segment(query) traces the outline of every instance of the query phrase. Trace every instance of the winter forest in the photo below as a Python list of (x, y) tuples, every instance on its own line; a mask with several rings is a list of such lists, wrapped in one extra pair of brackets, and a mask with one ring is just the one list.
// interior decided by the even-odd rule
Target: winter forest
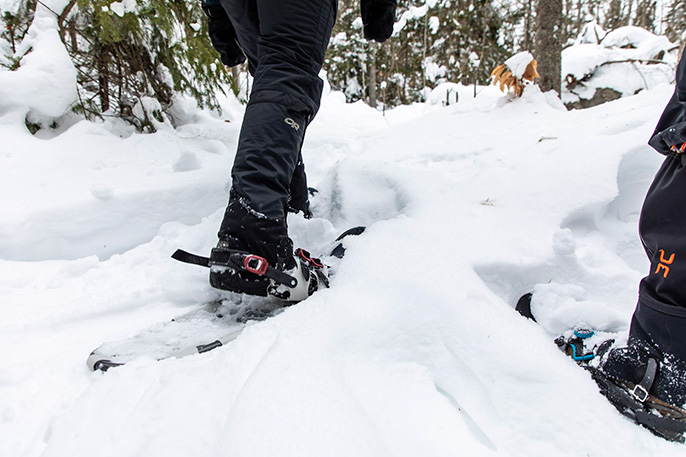
[[(642, 203), (664, 157), (646, 144), (675, 88), (675, 71), (686, 33), (686, 0), (400, 0), (392, 37), (382, 44), (363, 40), (359, 0), (341, 0), (324, 67), (322, 104), (301, 147), (313, 215), (288, 214), (288, 236), (331, 267), (330, 285), (297, 304), (217, 290), (210, 285), (207, 268), (173, 260), (176, 249), (206, 256), (216, 247), (252, 80), (246, 67), (225, 68), (211, 45), (200, 0), (0, 0), (0, 457), (525, 457), (683, 457), (685, 445), (656, 436), (616, 410), (589, 375), (554, 342), (584, 328), (588, 346), (625, 345), (641, 281), (652, 270), (637, 230)], [(101, 372), (87, 363), (96, 347), (126, 358), (126, 364)], [(365, 233), (344, 239), (344, 259), (333, 256), (338, 234), (362, 225)], [(522, 317), (514, 307), (526, 295), (537, 322)]]
[[(373, 107), (387, 108), (424, 101), (432, 89), (444, 82), (478, 85), (488, 84), (491, 71), (517, 52), (528, 51), (538, 60), (543, 90), (556, 89), (570, 107), (588, 106), (622, 96), (617, 93), (600, 92), (596, 101), (589, 104), (574, 95), (565, 98), (564, 92), (573, 93), (591, 74), (564, 73), (559, 64), (561, 51), (576, 43), (602, 44), (608, 33), (624, 26), (634, 26), (657, 35), (666, 36), (676, 47), (681, 41), (686, 13), (686, 2), (678, 0), (429, 0), (416, 2), (400, 0), (393, 40), (380, 44), (363, 40), (358, 0), (340, 0), (339, 14), (325, 65), (328, 80), (334, 89), (342, 91), (349, 102), (361, 100)], [(37, 0), (1, 0), (0, 67), (5, 71), (15, 71), (32, 50), (30, 40), (25, 40), (39, 3), (57, 18), (60, 37), (77, 71), (78, 99), (71, 107), (72, 112), (88, 119), (109, 116), (122, 118), (142, 131), (154, 131), (157, 123), (168, 121), (174, 124), (174, 94), (183, 93), (192, 96), (201, 107), (217, 108), (216, 90), (231, 91), (245, 101), (250, 87), (247, 66), (226, 71), (211, 47), (199, 1), (127, 0), (73, 0), (51, 3), (53, 9)], [(636, 64), (660, 64), (665, 52), (619, 62)], [(35, 131), (58, 120), (27, 116), (27, 126)], [(612, 43), (608, 45), (631, 49), (632, 43)]]

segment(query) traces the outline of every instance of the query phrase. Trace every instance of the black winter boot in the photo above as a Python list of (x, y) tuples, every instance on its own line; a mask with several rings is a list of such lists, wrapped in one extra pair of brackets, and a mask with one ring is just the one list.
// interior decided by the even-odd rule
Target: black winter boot
[(288, 237), (285, 219), (273, 219), (251, 209), (247, 201), (232, 189), (230, 199), (219, 234), (220, 240), (210, 256), (210, 283), (213, 287), (234, 292), (260, 296), (271, 295), (287, 301), (294, 302), (304, 300), (322, 285), (328, 286), (326, 267), (303, 250), (299, 249), (294, 253), (292, 240)]
[[(260, 268), (266, 265), (275, 267), (279, 256), (278, 251), (284, 251), (281, 255), (285, 258), (292, 243), (288, 237), (285, 219), (272, 219), (251, 209), (247, 200), (232, 189), (230, 193), (230, 198), (219, 233), (219, 241), (210, 258), (211, 267), (210, 276), (210, 283), (213, 287), (234, 292), (262, 296), (267, 296), (267, 289), (269, 285), (269, 279), (263, 275), (259, 274)], [(263, 259), (258, 268), (253, 269), (254, 273), (250, 272), (250, 268), (237, 270), (229, 267), (222, 260), (231, 252), (237, 252)]]
[[(641, 341), (631, 341), (628, 347), (614, 349), (608, 353), (607, 359), (602, 366), (602, 371), (611, 378), (624, 385), (639, 399), (650, 395), (659, 400), (675, 407), (683, 408), (686, 403), (686, 364), (672, 356), (663, 354), (653, 346)], [(651, 373), (654, 367), (655, 372)]]
[(601, 391), (620, 413), (648, 429), (653, 433), (668, 440), (683, 443), (686, 430), (686, 410), (682, 409), (686, 398), (686, 384), (684, 380), (685, 368), (683, 363), (672, 356), (662, 356), (654, 347), (638, 344), (630, 339), (629, 347), (610, 350), (607, 361), (599, 368), (588, 368)]

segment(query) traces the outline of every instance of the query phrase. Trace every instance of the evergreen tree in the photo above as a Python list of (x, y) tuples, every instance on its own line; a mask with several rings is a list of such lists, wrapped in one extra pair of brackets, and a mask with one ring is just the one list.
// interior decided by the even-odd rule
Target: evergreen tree
[[(462, 0), (457, 19), (459, 26), (457, 33), (461, 36), (459, 48), (461, 76), (460, 81), (464, 83), (477, 82), (484, 84), (488, 82), (491, 71), (511, 55), (515, 44), (510, 37), (501, 34), (504, 21), (512, 16), (507, 9), (498, 7), (490, 0)], [(477, 55), (481, 64), (475, 75), (474, 79), (470, 78), (468, 72), (470, 57), (472, 53)]]
[(2, 11), (0, 17), (0, 46), (0, 51), (4, 51), (0, 55), (0, 66), (12, 70), (17, 68), (22, 56), (17, 54), (19, 45), (28, 31), (30, 25), (35, 11), (36, 4), (36, 0), (26, 0), (16, 4), (14, 10)]
[[(573, 44), (579, 34), (587, 23), (592, 22), (596, 22), (601, 23), (600, 17), (602, 13), (602, 3), (598, 0), (562, 0), (562, 14), (560, 18), (560, 29), (559, 36), (560, 42), (563, 47)], [(607, 0), (603, 0), (606, 4)]]
[(364, 100), (371, 103), (376, 87), (376, 97), (387, 106), (423, 101), (428, 90), (445, 81), (454, 81), (469, 84), (476, 82), (486, 84), (491, 70), (508, 57), (515, 40), (514, 34), (503, 34), (504, 18), (522, 17), (520, 12), (513, 13), (503, 6), (496, 8), (491, 0), (424, 0), (418, 6), (406, 0), (399, 0), (399, 13), (394, 36), (382, 45), (368, 43), (362, 38), (357, 0), (341, 0), (339, 19), (334, 32), (325, 67), (332, 86), (345, 92), (348, 100)]
[(222, 87), (222, 82), (230, 83), (231, 79), (212, 48), (207, 33), (207, 24), (198, 2), (177, 0), (144, 0), (113, 3), (109, 0), (71, 0), (72, 11), (66, 11), (63, 32), (67, 48), (77, 66), (81, 103), (75, 108), (88, 116), (99, 116), (108, 113), (124, 118), (142, 130), (154, 131), (157, 124), (173, 118), (170, 114), (175, 92), (192, 95), (200, 106), (218, 108), (214, 92)]
[[(428, 91), (444, 81), (487, 84), (491, 70), (517, 52), (530, 49), (539, 62), (539, 71), (545, 80), (556, 81), (556, 51), (574, 42), (586, 24), (594, 22), (609, 30), (631, 23), (653, 31), (656, 27), (656, 0), (400, 0), (394, 37), (382, 44), (367, 41), (363, 37), (358, 0), (339, 0), (339, 14), (324, 67), (333, 88), (344, 92), (348, 101), (363, 100), (371, 105), (389, 107), (425, 100)], [(174, 122), (172, 108), (177, 94), (189, 94), (202, 106), (217, 108), (216, 91), (229, 86), (237, 93), (236, 80), (240, 75), (227, 72), (209, 43), (206, 21), (197, 0), (64, 0), (65, 9), (57, 12), (60, 35), (78, 70), (79, 104), (73, 108), (87, 117), (118, 116), (147, 131), (152, 131), (163, 122)], [(13, 70), (19, 66), (24, 53), (29, 52), (20, 45), (31, 23), (38, 0), (15, 0), (2, 5), (12, 5), (11, 11), (0, 11), (0, 70)], [(680, 40), (686, 21), (686, 0), (672, 0), (665, 19), (666, 34), (674, 41)], [(556, 6), (555, 20), (542, 18), (545, 7)]]
[(367, 64), (370, 54), (376, 51), (370, 47), (368, 42), (363, 38), (361, 29), (362, 25), (359, 9), (359, 0), (339, 0), (339, 16), (333, 31), (331, 42), (324, 65), (330, 84), (336, 89), (344, 92), (348, 101), (365, 100), (367, 95)]
[[(107, 116), (115, 116), (123, 118), (143, 131), (154, 131), (161, 123), (173, 122), (172, 108), (176, 94), (187, 94), (193, 97), (201, 107), (219, 108), (215, 93), (234, 81), (220, 62), (209, 40), (206, 21), (198, 1), (172, 0), (123, 0), (115, 3), (110, 0), (70, 0), (62, 11), (52, 11), (57, 17), (60, 36), (77, 69), (79, 102), (73, 109), (89, 118)], [(4, 29), (1, 38), (8, 42), (14, 54), (33, 17), (37, 0), (23, 0), (16, 12), (3, 12)], [(23, 56), (15, 56), (5, 67), (17, 68)]]

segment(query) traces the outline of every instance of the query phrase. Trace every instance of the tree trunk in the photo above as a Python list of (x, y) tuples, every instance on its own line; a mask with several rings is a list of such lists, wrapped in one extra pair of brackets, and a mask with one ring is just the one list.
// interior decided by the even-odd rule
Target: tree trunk
[(524, 29), (523, 45), (523, 49), (530, 51), (532, 48), (532, 11), (532, 0), (526, 0), (525, 6)]
[(377, 108), (377, 85), (376, 76), (377, 70), (376, 66), (375, 51), (376, 50), (372, 49), (369, 55), (370, 56), (369, 61), (369, 105), (373, 108)]
[(102, 112), (108, 111), (110, 107), (109, 78), (109, 50), (107, 46), (104, 46), (98, 49), (98, 53), (96, 58), (98, 74), (99, 95), (101, 102), (101, 108)]
[(538, 83), (542, 91), (556, 90), (559, 95), (561, 92), (561, 52), (560, 29), (562, 21), (562, 0), (537, 0), (536, 34), (535, 43), (535, 54), (538, 64), (538, 71), (541, 76)]
[(427, 86), (427, 77), (426, 66), (428, 35), (428, 13), (424, 17), (423, 37), (422, 56), (422, 88)]

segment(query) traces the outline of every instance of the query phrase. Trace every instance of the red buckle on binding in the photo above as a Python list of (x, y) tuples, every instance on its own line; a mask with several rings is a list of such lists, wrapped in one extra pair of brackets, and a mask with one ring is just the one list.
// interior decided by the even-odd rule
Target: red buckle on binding
[(246, 271), (261, 276), (265, 274), (269, 266), (268, 262), (262, 257), (255, 255), (247, 255), (243, 261), (243, 265)]

